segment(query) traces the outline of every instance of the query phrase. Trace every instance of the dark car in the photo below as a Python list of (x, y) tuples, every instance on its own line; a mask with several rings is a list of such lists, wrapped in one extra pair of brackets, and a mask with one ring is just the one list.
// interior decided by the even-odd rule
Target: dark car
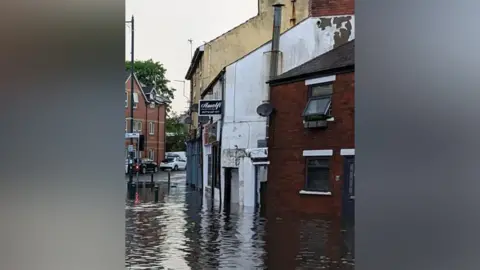
[(133, 164), (130, 165), (129, 168), (134, 173), (138, 173), (145, 174), (148, 172), (152, 172), (156, 173), (158, 170), (158, 164), (152, 160), (150, 159), (145, 158), (140, 160), (136, 159), (135, 158)]

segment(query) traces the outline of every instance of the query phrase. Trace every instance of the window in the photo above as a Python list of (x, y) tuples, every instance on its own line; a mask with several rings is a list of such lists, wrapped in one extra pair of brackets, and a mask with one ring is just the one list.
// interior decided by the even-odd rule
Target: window
[(125, 91), (125, 108), (128, 108), (128, 102), (129, 100), (128, 95), (128, 91)]
[(141, 132), (142, 130), (142, 122), (140, 121), (135, 121), (135, 129), (137, 132)]
[(305, 190), (307, 191), (326, 192), (330, 192), (330, 171), (329, 166), (330, 158), (326, 157), (309, 157), (306, 161), (306, 177)]
[(154, 109), (155, 107), (155, 103), (153, 102), (150, 103), (150, 108)]
[(154, 150), (153, 149), (149, 149), (148, 154), (149, 159), (154, 160)]
[(138, 101), (139, 103), (138, 97), (138, 93), (133, 93), (133, 99), (134, 97), (133, 102), (134, 100), (133, 108), (137, 108), (138, 106)]
[(149, 122), (149, 133), (150, 135), (154, 135), (155, 127), (154, 122)]
[(303, 115), (308, 120), (322, 120), (327, 118), (331, 115), (331, 111), (332, 107), (331, 104), (333, 89), (332, 82), (327, 84), (316, 85), (309, 87), (308, 101), (305, 109)]
[(125, 132), (127, 132), (128, 128), (128, 119), (125, 119)]

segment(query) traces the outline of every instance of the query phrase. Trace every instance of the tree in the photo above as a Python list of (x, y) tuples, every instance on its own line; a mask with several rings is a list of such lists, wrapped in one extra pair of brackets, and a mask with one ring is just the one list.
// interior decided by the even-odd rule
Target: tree
[(177, 114), (176, 112), (172, 112), (167, 118), (166, 123), (166, 131), (167, 135), (166, 140), (166, 148), (167, 152), (184, 151), (186, 150), (185, 142), (187, 138), (187, 129), (186, 125), (182, 121), (182, 117)]
[[(166, 70), (161, 63), (155, 62), (151, 59), (144, 61), (138, 61), (138, 60), (134, 62), (134, 70), (137, 77), (140, 82), (148, 86), (152, 85), (156, 87), (158, 94), (162, 96), (166, 100), (167, 104), (167, 113), (171, 112), (171, 103), (174, 97), (174, 93), (176, 90), (167, 86), (169, 82), (165, 76)], [(127, 71), (131, 70), (131, 62), (126, 60), (125, 65)]]

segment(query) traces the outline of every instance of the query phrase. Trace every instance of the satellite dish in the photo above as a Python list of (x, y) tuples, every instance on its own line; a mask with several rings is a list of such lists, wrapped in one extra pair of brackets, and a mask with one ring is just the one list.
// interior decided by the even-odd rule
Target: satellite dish
[(192, 118), (189, 116), (185, 118), (184, 123), (187, 124), (192, 124)]
[(271, 115), (273, 111), (274, 108), (273, 107), (270, 103), (266, 103), (259, 105), (256, 110), (258, 115), (262, 116), (263, 117), (267, 117)]

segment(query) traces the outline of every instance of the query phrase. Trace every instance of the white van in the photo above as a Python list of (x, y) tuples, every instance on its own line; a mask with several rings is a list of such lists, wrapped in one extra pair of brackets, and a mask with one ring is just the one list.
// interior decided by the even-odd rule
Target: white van
[(165, 154), (165, 158), (169, 157), (170, 156), (177, 156), (184, 160), (187, 160), (186, 153), (187, 152), (182, 151), (184, 152), (168, 152)]

